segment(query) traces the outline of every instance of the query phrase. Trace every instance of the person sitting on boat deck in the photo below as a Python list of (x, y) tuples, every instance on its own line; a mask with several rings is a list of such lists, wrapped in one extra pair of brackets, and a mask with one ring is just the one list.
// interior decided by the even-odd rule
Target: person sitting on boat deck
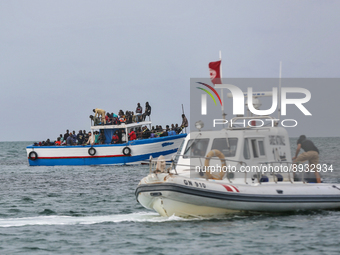
[(90, 131), (88, 134), (88, 138), (86, 143), (84, 144), (88, 145), (89, 144), (93, 145), (92, 138), (92, 134)]
[(159, 137), (164, 137), (170, 135), (168, 133), (168, 129), (170, 132), (169, 126), (167, 125), (165, 130), (162, 129), (162, 131), (159, 135)]
[(128, 124), (132, 123), (132, 116), (130, 111), (126, 111), (126, 116), (125, 114), (126, 118), (126, 124)]
[(95, 112), (95, 117), (99, 117), (99, 115), (101, 116), (101, 120), (102, 124), (106, 124), (105, 115), (106, 115), (106, 111), (98, 108), (94, 109), (93, 110), (94, 114)]
[(67, 129), (65, 134), (64, 135), (63, 139), (64, 137), (64, 141), (66, 141), (68, 136), (69, 136), (69, 130)]
[(61, 133), (59, 137), (61, 142), (63, 142), (64, 139), (62, 134)]
[[(314, 169), (317, 183), (321, 183), (321, 179), (320, 175), (316, 170), (319, 163), (319, 151), (312, 141), (308, 140), (305, 135), (301, 135), (298, 140), (297, 143), (297, 147), (295, 155), (293, 158), (293, 163), (308, 161), (309, 163), (309, 170), (310, 170)], [(300, 151), (301, 148), (305, 151), (299, 155), (298, 155)]]
[(186, 114), (182, 114), (182, 122), (179, 133), (186, 127), (188, 127), (188, 121), (185, 115)]
[(156, 125), (156, 128), (155, 137), (161, 137), (163, 133), (163, 129), (161, 125)]
[(145, 113), (143, 115), (143, 121), (145, 121), (146, 117), (146, 116), (150, 116), (151, 114), (151, 107), (148, 102), (146, 102), (145, 107)]
[(137, 137), (135, 132), (132, 128), (129, 134), (128, 133), (129, 139), (130, 141), (138, 139), (137, 138)]
[(122, 123), (126, 123), (126, 120), (125, 115), (120, 115), (119, 117), (119, 121), (122, 125)]
[(113, 117), (112, 124), (115, 125), (120, 125), (120, 122), (117, 115), (115, 116), (117, 117)]
[(111, 124), (111, 117), (109, 111), (107, 114), (106, 112), (105, 118), (106, 124), (112, 125)]
[(147, 126), (144, 126), (143, 129), (142, 134), (142, 138), (145, 139), (149, 138), (151, 133), (149, 129), (148, 130)]
[(66, 145), (70, 146), (71, 145), (75, 145), (73, 139), (72, 135), (74, 134), (70, 133), (66, 140)]
[(84, 142), (84, 137), (85, 139), (83, 132), (82, 134), (82, 130), (78, 130), (80, 131), (78, 132), (77, 137), (78, 145), (82, 145)]
[(136, 112), (135, 110), (136, 113), (138, 123), (140, 120), (141, 122), (143, 112), (142, 107), (141, 108), (140, 103), (138, 103), (137, 105)]
[(50, 146), (55, 144), (53, 143), (52, 142), (51, 144), (50, 139), (47, 139), (44, 144), (44, 146)]
[(180, 133), (180, 129), (177, 123), (176, 123), (175, 127), (175, 131), (178, 135)]
[(111, 144), (114, 144), (119, 143), (118, 131), (117, 131), (113, 134)]
[(61, 143), (61, 138), (59, 137), (57, 137), (57, 141), (55, 141), (55, 145), (58, 146), (60, 146), (62, 142)]
[(168, 132), (165, 130), (159, 134), (159, 137), (163, 137), (168, 136)]

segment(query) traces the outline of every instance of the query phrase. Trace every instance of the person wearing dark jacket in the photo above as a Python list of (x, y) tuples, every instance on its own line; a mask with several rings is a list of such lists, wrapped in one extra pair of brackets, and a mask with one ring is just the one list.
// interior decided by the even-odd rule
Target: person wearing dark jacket
[(146, 102), (145, 109), (145, 113), (143, 115), (143, 121), (145, 121), (146, 117), (146, 116), (150, 116), (151, 114), (151, 107), (148, 102)]
[[(314, 170), (317, 182), (317, 183), (321, 183), (321, 178), (319, 174), (316, 170), (317, 170), (317, 166), (319, 163), (319, 151), (312, 141), (308, 140), (305, 135), (301, 135), (298, 140), (297, 143), (297, 147), (295, 155), (293, 158), (293, 163), (308, 161), (309, 165), (309, 170)], [(301, 148), (305, 151), (299, 155), (299, 154)]]
[(66, 134), (65, 132), (63, 139), (64, 137), (64, 141), (66, 141), (69, 135), (69, 130), (66, 130)]

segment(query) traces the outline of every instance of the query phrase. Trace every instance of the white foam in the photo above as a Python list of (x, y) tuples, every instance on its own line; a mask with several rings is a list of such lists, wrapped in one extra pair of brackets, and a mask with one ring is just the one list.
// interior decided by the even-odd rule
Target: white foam
[(198, 220), (194, 218), (187, 219), (175, 216), (163, 217), (156, 213), (150, 212), (139, 212), (141, 213), (124, 214), (101, 216), (87, 216), (83, 217), (67, 216), (40, 216), (34, 217), (14, 218), (0, 219), (0, 227), (16, 227), (32, 225), (74, 225), (78, 224), (81, 225), (92, 224), (96, 224), (106, 222), (111, 222), (115, 223), (124, 222), (160, 222), (175, 221), (179, 221)]

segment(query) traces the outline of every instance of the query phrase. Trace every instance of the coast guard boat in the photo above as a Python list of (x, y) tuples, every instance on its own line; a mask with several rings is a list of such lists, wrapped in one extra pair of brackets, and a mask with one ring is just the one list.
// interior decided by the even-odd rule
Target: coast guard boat
[(167, 136), (161, 137), (128, 141), (117, 144), (110, 144), (112, 136), (116, 130), (124, 130), (125, 134), (128, 134), (131, 129), (134, 129), (142, 126), (151, 125), (151, 121), (144, 121), (130, 124), (112, 125), (94, 125), (91, 121), (91, 126), (92, 138), (94, 130), (101, 130), (105, 135), (106, 139), (105, 144), (95, 145), (55, 146), (37, 146), (31, 145), (26, 148), (29, 165), (34, 166), (74, 165), (98, 165), (109, 164), (120, 165), (139, 164), (150, 158), (150, 156), (155, 157), (162, 155), (164, 155), (170, 159), (173, 154), (177, 152), (178, 147), (186, 136), (186, 134), (178, 134), (172, 133)]
[[(306, 174), (304, 168), (308, 164), (293, 164), (290, 149), (289, 137), (285, 128), (278, 126), (277, 120), (269, 116), (246, 117), (242, 116), (233, 118), (226, 127), (218, 131), (202, 131), (204, 123), (200, 121), (196, 122), (197, 131), (190, 132), (181, 145), (169, 168), (166, 168), (166, 163), (163, 157), (156, 159), (150, 159), (150, 173), (140, 181), (135, 191), (136, 200), (146, 208), (157, 211), (161, 216), (213, 216), (242, 211), (267, 212), (283, 212), (299, 210), (340, 209), (340, 184), (330, 183), (319, 183), (319, 173), (329, 170), (327, 165), (323, 164), (312, 169)], [(256, 126), (256, 121), (264, 123), (274, 123), (270, 126)], [(231, 123), (249, 123), (240, 127)]]
[(135, 192), (136, 200), (145, 207), (156, 211), (163, 216), (206, 216), (219, 215), (238, 211), (281, 212), (299, 210), (340, 209), (340, 184), (324, 183), (316, 183), (315, 176), (308, 176), (298, 167), (294, 170), (291, 158), (289, 138), (285, 129), (281, 127), (271, 127), (259, 128), (251, 127), (245, 128), (234, 128), (230, 127), (219, 131), (201, 131), (191, 132), (183, 142), (170, 168), (166, 169), (164, 159), (150, 160), (150, 174), (141, 180)]

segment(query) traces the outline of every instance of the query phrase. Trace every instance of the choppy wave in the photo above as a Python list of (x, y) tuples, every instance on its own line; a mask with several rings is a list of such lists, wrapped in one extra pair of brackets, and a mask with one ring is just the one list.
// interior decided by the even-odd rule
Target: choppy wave
[(68, 216), (42, 216), (32, 217), (14, 218), (0, 219), (0, 227), (17, 227), (33, 225), (87, 225), (105, 223), (135, 222), (158, 222), (181, 221), (187, 221), (198, 220), (201, 218), (183, 218), (175, 216), (165, 217), (160, 216), (158, 213), (148, 212), (139, 212), (141, 213), (121, 214), (115, 215), (93, 216), (80, 217)]

